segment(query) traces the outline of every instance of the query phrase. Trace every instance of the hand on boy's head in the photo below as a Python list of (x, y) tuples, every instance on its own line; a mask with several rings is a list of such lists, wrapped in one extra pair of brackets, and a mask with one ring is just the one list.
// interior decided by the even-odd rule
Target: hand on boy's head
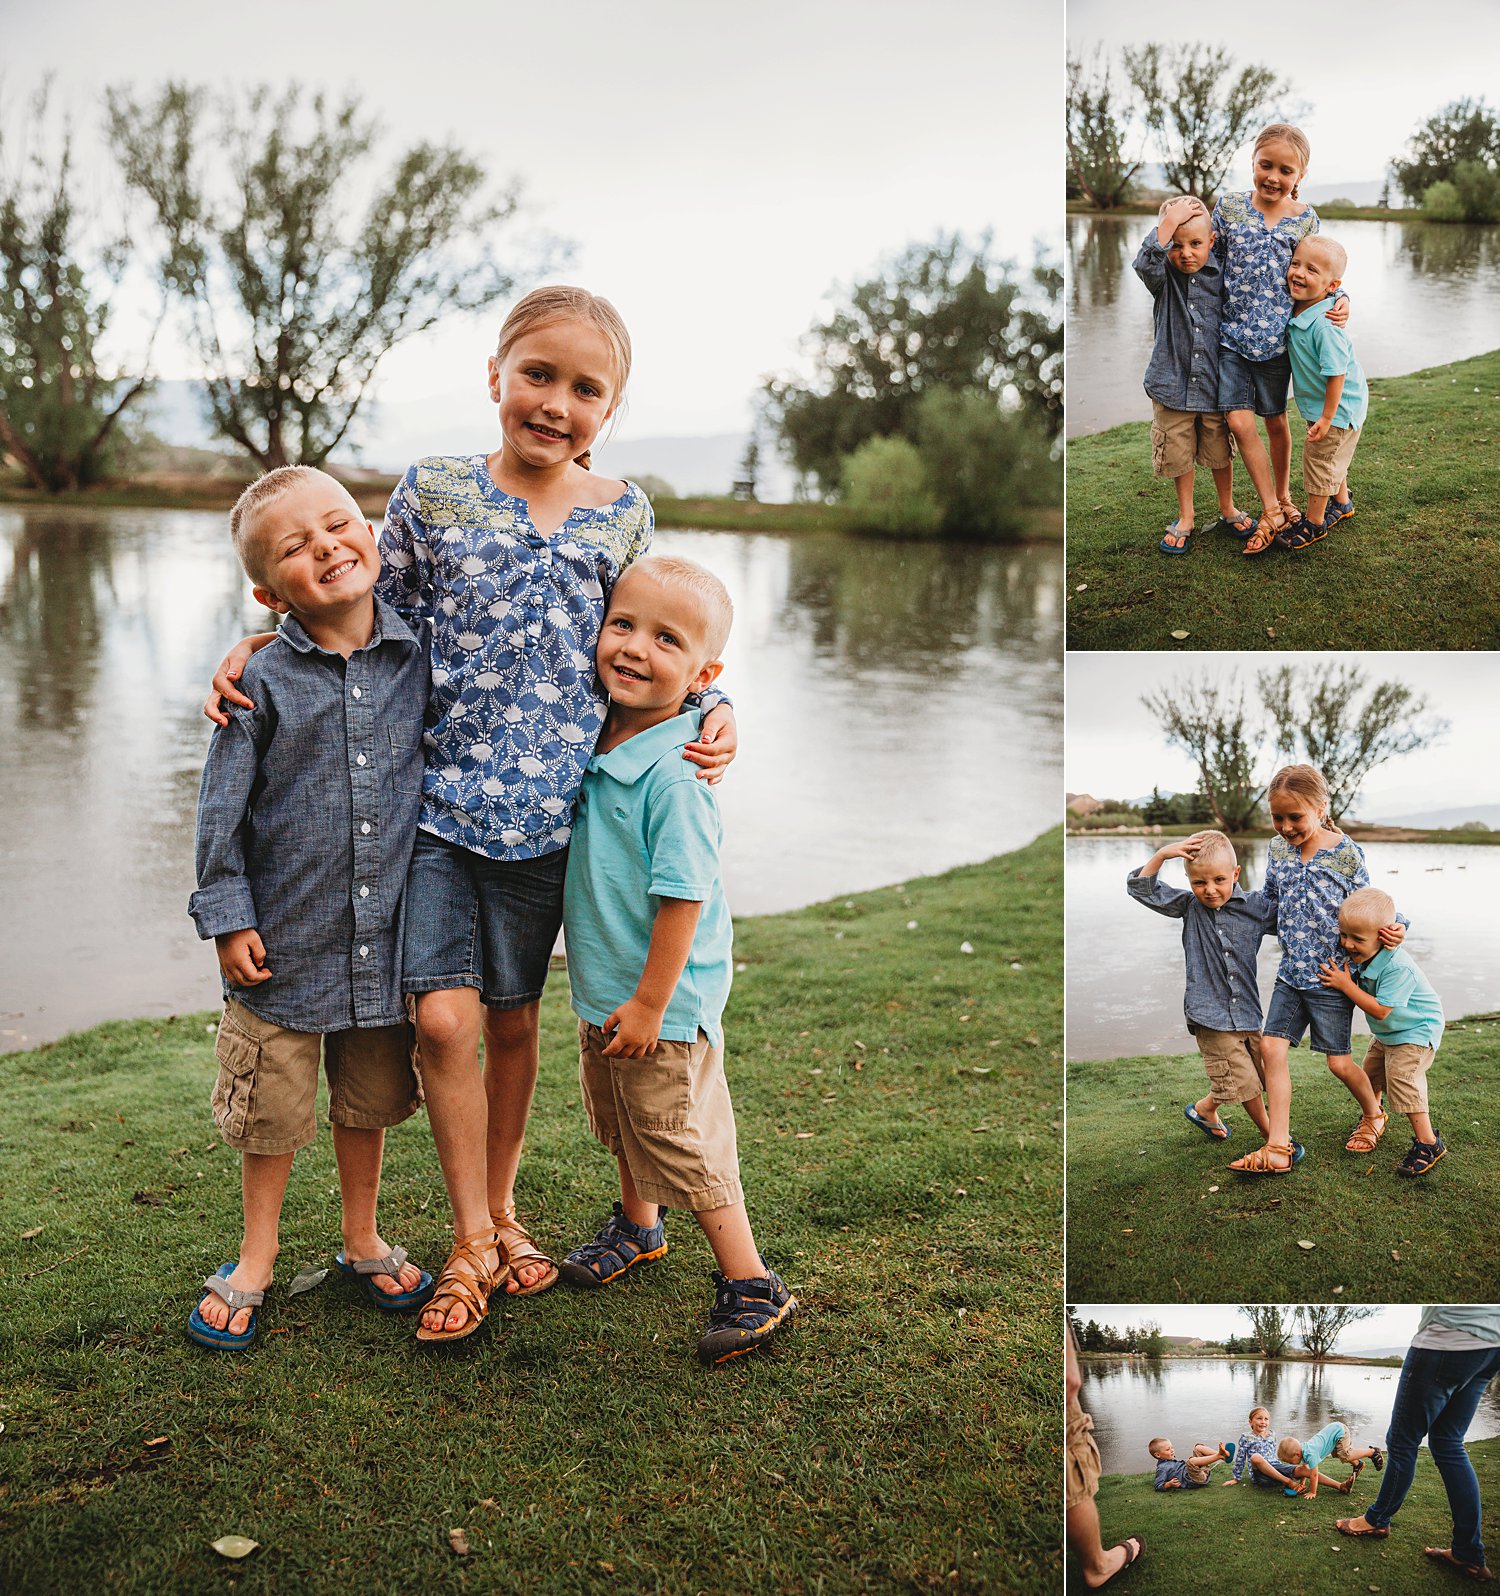
[(1398, 922), (1380, 927), (1377, 932), (1377, 937), (1382, 947), (1388, 949), (1396, 948), (1403, 942), (1406, 934), (1406, 927)]
[(737, 726), (731, 707), (722, 702), (704, 715), (698, 739), (684, 746), (683, 757), (700, 768), (700, 778), (715, 786), (720, 782), (737, 752)]
[(266, 953), (261, 939), (254, 927), (220, 935), (215, 938), (216, 950), (221, 969), (230, 985), (238, 987), (248, 987), (258, 985), (271, 978), (273, 973), (265, 967)]

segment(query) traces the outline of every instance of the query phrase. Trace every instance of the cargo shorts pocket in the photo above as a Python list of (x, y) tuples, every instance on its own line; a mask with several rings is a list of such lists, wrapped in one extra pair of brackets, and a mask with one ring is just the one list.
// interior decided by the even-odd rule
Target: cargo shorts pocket
[(616, 1060), (616, 1069), (629, 1072), (628, 1112), (631, 1122), (640, 1132), (680, 1132), (687, 1125), (692, 1104), (696, 1045), (683, 1042), (660, 1040), (655, 1053), (642, 1059)]
[(234, 1139), (242, 1138), (253, 1119), (256, 1078), (261, 1052), (261, 1043), (235, 1026), (226, 1012), (219, 1025), (216, 1052), (219, 1068), (211, 1098), (211, 1108), (215, 1122), (224, 1137)]

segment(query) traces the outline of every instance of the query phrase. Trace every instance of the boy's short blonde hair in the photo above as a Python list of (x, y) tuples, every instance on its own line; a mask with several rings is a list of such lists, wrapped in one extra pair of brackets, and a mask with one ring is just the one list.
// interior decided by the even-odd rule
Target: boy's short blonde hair
[(1349, 895), (1339, 907), (1338, 918), (1341, 926), (1376, 929), (1395, 923), (1396, 909), (1393, 899), (1382, 890), (1374, 887), (1364, 887)]
[(1161, 1459), (1163, 1448), (1170, 1448), (1171, 1444), (1167, 1438), (1163, 1437), (1152, 1438), (1148, 1445), (1148, 1453), (1155, 1458)]
[(230, 533), (240, 563), (254, 585), (269, 587), (263, 549), (256, 536), (258, 516), (267, 506), (292, 489), (319, 477), (328, 477), (328, 473), (303, 465), (276, 468), (264, 474), (245, 488), (230, 512)]
[(1238, 862), (1232, 842), (1225, 834), (1216, 830), (1201, 832), (1201, 840), (1197, 855), (1184, 863), (1189, 874), (1196, 866), (1206, 866), (1215, 862), (1226, 863), (1232, 868), (1237, 866)]
[(1191, 200), (1195, 208), (1184, 217), (1184, 221), (1190, 220), (1198, 214), (1208, 215), (1207, 207), (1201, 199), (1193, 195), (1173, 195), (1162, 201), (1158, 210), (1158, 218), (1163, 217), (1169, 208), (1185, 199)]
[(1347, 269), (1348, 260), (1347, 251), (1338, 241), (1324, 234), (1318, 233), (1308, 235), (1299, 241), (1298, 248), (1314, 248), (1322, 252), (1327, 267), (1333, 279), (1341, 279)]
[(1284, 1437), (1277, 1443), (1277, 1455), (1279, 1460), (1284, 1463), (1293, 1463), (1300, 1462), (1302, 1454), (1302, 1446), (1299, 1440), (1293, 1437)]
[(651, 576), (664, 585), (690, 594), (704, 624), (710, 659), (718, 659), (727, 641), (733, 622), (733, 604), (726, 586), (715, 574), (699, 563), (680, 556), (653, 554), (637, 559), (627, 570)]

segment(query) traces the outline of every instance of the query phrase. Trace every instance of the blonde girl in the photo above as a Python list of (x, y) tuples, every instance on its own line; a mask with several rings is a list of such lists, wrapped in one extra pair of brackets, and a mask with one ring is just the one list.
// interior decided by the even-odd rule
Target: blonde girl
[[(1308, 764), (1295, 764), (1279, 769), (1266, 790), (1275, 835), (1270, 845), (1263, 894), (1277, 905), (1277, 934), (1284, 950), (1262, 1032), (1261, 1049), (1270, 1132), (1266, 1144), (1232, 1163), (1229, 1168), (1245, 1174), (1285, 1174), (1304, 1155), (1289, 1131), (1291, 1093), (1289, 1051), (1308, 1031), (1310, 1049), (1326, 1054), (1329, 1070), (1343, 1082), (1360, 1106), (1361, 1119), (1347, 1145), (1351, 1151), (1368, 1150), (1363, 1139), (1378, 1136), (1385, 1126), (1378, 1095), (1351, 1055), (1353, 1004), (1346, 996), (1320, 983), (1319, 968), (1338, 953), (1338, 910), (1348, 895), (1370, 883), (1361, 847), (1332, 825), (1329, 815), (1329, 790), (1321, 772)], [(1400, 927), (1382, 927), (1379, 934), (1383, 946), (1396, 946), (1405, 934)]]
[[(403, 988), (412, 997), (428, 1114), (453, 1212), (455, 1244), (417, 1331), (420, 1340), (455, 1340), (479, 1328), (496, 1285), (525, 1296), (549, 1288), (559, 1272), (517, 1218), (513, 1193), (538, 1067), (539, 1003), (558, 929), (574, 803), (607, 706), (592, 663), (608, 593), (618, 574), (649, 547), (652, 509), (638, 486), (592, 473), (589, 449), (623, 402), (631, 364), (630, 336), (612, 304), (578, 287), (547, 287), (527, 295), (507, 315), (487, 367), (488, 393), (498, 412), (500, 447), (487, 454), (427, 457), (410, 467), (390, 498), (380, 539), (383, 567), (377, 593), (428, 640), (431, 671), (419, 829), (406, 889)], [(722, 700), (705, 717), (700, 739), (683, 754), (716, 780), (735, 752), (734, 718)], [(214, 683), (226, 697), (246, 703), (230, 684), (248, 650), (242, 645)]]
[[(1291, 256), (1299, 240), (1319, 229), (1317, 213), (1298, 196), (1311, 158), (1308, 140), (1299, 128), (1279, 122), (1266, 127), (1256, 139), (1252, 157), (1252, 189), (1219, 196), (1211, 222), (1224, 273), (1219, 369), (1219, 404), (1262, 505), (1261, 517), (1248, 535), (1243, 552), (1252, 556), (1269, 550), (1278, 535), (1300, 524), (1301, 512), (1290, 496), (1291, 433), (1286, 417), (1291, 373), (1285, 338), (1293, 307), (1285, 280)], [(1329, 314), (1338, 326), (1348, 320), (1346, 303)], [(1264, 418), (1270, 458), (1257, 430), (1256, 416)]]

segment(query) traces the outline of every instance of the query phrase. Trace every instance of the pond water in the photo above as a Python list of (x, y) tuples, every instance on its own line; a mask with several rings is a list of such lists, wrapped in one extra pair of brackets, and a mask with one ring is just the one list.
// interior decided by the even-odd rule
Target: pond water
[[(1500, 227), (1412, 222), (1340, 221), (1326, 226), (1350, 254), (1345, 281), (1352, 303), (1351, 332), (1360, 363), (1370, 377), (1396, 376), (1500, 348)], [(1152, 415), (1141, 383), (1152, 345), (1152, 301), (1131, 265), (1152, 222), (1148, 216), (1074, 216), (1067, 218), (1067, 436), (1081, 436)]]
[[(1179, 1459), (1189, 1454), (1195, 1443), (1234, 1442), (1248, 1426), (1248, 1414), (1255, 1405), (1269, 1409), (1274, 1435), (1303, 1438), (1335, 1419), (1345, 1424), (1355, 1445), (1383, 1445), (1400, 1369), (1341, 1363), (1273, 1362), (1257, 1359), (1088, 1357), (1082, 1360), (1081, 1406), (1092, 1415), (1104, 1473), (1148, 1473), (1154, 1465), (1145, 1448), (1156, 1435), (1170, 1439)], [(1491, 1381), (1467, 1434), (1470, 1441), (1500, 1436), (1500, 1381)], [(1222, 1463), (1213, 1475), (1216, 1482), (1230, 1477), (1230, 1466)], [(1342, 1479), (1347, 1466), (1334, 1463), (1331, 1476)]]
[[(673, 532), (659, 535), (656, 547), (696, 557), (724, 576), (738, 608), (724, 682), (735, 699), (743, 752), (720, 792), (726, 825), (725, 880), (737, 914), (770, 912), (984, 858), (1023, 844), (1058, 819), (1061, 766), (1061, 562), (1058, 548), (989, 549), (921, 543), (868, 543), (823, 536)], [(212, 950), (198, 941), (185, 909), (193, 884), (193, 830), (200, 769), (211, 728), (199, 711), (212, 670), (230, 641), (267, 625), (235, 561), (218, 512), (0, 510), (0, 802), (7, 820), (0, 861), (0, 1050), (28, 1046), (108, 1018), (160, 1015), (213, 1006), (219, 998)]]
[[(1184, 971), (1180, 925), (1131, 901), (1124, 885), (1129, 871), (1147, 860), (1157, 844), (1150, 837), (1069, 837), (1066, 847), (1067, 1049), (1070, 1061), (1194, 1050), (1182, 1017)], [(1500, 922), (1489, 910), (1500, 887), (1500, 846), (1422, 843), (1370, 843), (1364, 850), (1372, 883), (1388, 892), (1411, 923), (1405, 946), (1439, 993), (1448, 1019), (1500, 1009)], [(1267, 843), (1259, 841), (1240, 846), (1241, 884), (1247, 891), (1263, 883)], [(1259, 967), (1261, 1003), (1268, 1003), (1281, 952), (1274, 937), (1262, 941)], [(1179, 860), (1164, 866), (1163, 880), (1185, 889), (1186, 878)], [(1355, 1013), (1355, 1034), (1368, 1034), (1363, 1015)]]

